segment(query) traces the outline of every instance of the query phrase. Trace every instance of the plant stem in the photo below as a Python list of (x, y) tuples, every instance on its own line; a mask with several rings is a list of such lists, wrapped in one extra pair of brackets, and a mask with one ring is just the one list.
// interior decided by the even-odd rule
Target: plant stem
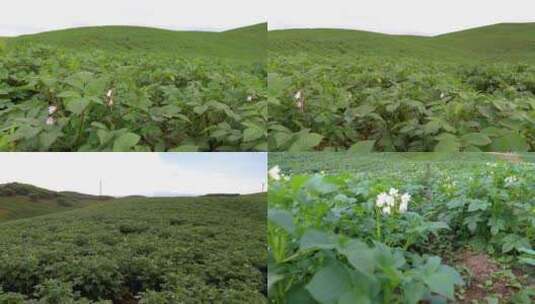
[(75, 144), (75, 145), (77, 148), (80, 142), (83, 130), (83, 128), (85, 120), (85, 110), (84, 110), (81, 115), (81, 120), (80, 125), (77, 136)]
[(378, 210), (376, 208), (376, 237), (378, 241), (382, 241), (381, 231), (380, 214)]

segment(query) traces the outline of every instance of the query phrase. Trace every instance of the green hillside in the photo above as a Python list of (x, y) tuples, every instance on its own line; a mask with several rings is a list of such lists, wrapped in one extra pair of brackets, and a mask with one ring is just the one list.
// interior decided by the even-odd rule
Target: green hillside
[(0, 223), (0, 249), (0, 299), (7, 303), (50, 303), (51, 298), (56, 303), (267, 303), (267, 285), (266, 214), (267, 197), (265, 193), (235, 197), (159, 198), (123, 198), (75, 210), (32, 218)]
[(409, 56), (409, 57), (445, 60), (493, 60), (498, 59), (506, 61), (535, 61), (535, 23), (520, 23), (518, 24), (498, 24), (431, 37), (383, 34), (363, 31), (334, 29), (295, 29), (270, 31), (268, 35), (271, 51), (283, 53), (290, 53), (307, 52), (318, 53), (359, 54), (381, 56)]
[(107, 26), (76, 28), (39, 33), (40, 34), (25, 35), (7, 39), (7, 43), (11, 47), (39, 44), (43, 44), (78, 50), (90, 50), (99, 49), (112, 52), (143, 52), (164, 53), (183, 56), (205, 56), (257, 61), (262, 59), (265, 52), (267, 28), (265, 23), (225, 32), (176, 31), (152, 28), (128, 26)]
[(38, 216), (52, 213), (69, 211), (78, 208), (84, 207), (96, 202), (109, 200), (111, 197), (101, 197), (73, 192), (56, 192), (29, 185), (17, 183), (0, 184), (0, 223), (7, 221)]

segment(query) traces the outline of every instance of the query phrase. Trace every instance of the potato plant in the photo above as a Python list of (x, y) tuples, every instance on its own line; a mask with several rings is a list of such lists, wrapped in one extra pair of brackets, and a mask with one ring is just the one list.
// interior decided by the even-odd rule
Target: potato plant
[[(387, 164), (379, 170), (360, 170), (356, 173), (342, 173), (330, 174), (326, 172), (289, 174), (287, 169), (271, 163), (268, 222), (269, 272), (268, 284), (270, 302), (275, 303), (428, 303), (464, 302), (464, 291), (473, 287), (461, 261), (456, 261), (456, 253), (470, 249), (493, 257), (501, 262), (503, 267), (533, 278), (533, 249), (535, 245), (535, 204), (533, 187), (535, 183), (535, 166), (530, 163), (485, 162), (462, 163), (400, 163)], [(512, 291), (499, 295), (514, 303), (530, 303), (534, 290), (530, 279), (515, 285)], [(283, 160), (284, 156), (279, 155), (274, 159)]]
[(309, 151), (313, 150), (392, 151), (402, 152), (411, 151), (467, 152), (488, 151), (533, 151), (535, 147), (535, 69), (531, 64), (461, 65), (404, 59), (397, 61), (369, 56), (356, 56), (320, 57), (316, 55), (282, 55), (272, 54), (269, 59), (268, 94), (270, 116), (269, 123), (269, 141), (270, 151)]
[(181, 58), (164, 55), (114, 54), (105, 51), (71, 52), (44, 46), (11, 48), (0, 56), (0, 151), (252, 151), (267, 151), (266, 132), (267, 111), (265, 69), (262, 65), (229, 63), (223, 60)]
[(0, 303), (100, 303), (148, 303), (152, 304), (197, 303), (267, 303), (267, 274), (265, 239), (266, 220), (265, 215), (266, 195), (252, 195), (237, 197), (170, 198), (128, 198), (109, 201), (78, 210), (28, 219), (15, 220), (0, 224)]

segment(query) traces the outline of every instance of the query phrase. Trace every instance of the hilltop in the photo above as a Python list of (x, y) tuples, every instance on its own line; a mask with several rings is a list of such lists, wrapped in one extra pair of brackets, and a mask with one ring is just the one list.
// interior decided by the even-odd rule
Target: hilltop
[(108, 26), (86, 27), (59, 30), (15, 37), (5, 38), (9, 47), (25, 46), (39, 44), (49, 45), (77, 51), (92, 50), (97, 49), (112, 52), (144, 52), (159, 53), (186, 56), (205, 56), (257, 61), (264, 58), (266, 44), (267, 24), (258, 24), (224, 32), (177, 31), (146, 27), (124, 26)]
[(393, 35), (356, 30), (336, 29), (295, 29), (270, 31), (268, 34), (269, 46), (270, 51), (286, 54), (305, 52), (320, 54), (358, 54), (378, 56), (406, 56), (421, 59), (428, 59), (448, 61), (484, 60), (523, 61), (535, 61), (535, 23), (502, 23), (445, 34), (432, 37), (404, 35)]
[(96, 202), (107, 201), (113, 198), (106, 196), (101, 197), (74, 192), (57, 192), (22, 183), (9, 183), (0, 185), (0, 223), (4, 221), (38, 216), (46, 214), (66, 211), (87, 206)]

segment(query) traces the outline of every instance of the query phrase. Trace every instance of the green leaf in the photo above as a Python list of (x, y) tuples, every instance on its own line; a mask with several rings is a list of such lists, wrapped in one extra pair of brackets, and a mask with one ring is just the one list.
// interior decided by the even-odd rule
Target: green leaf
[(87, 107), (90, 103), (89, 99), (85, 98), (80, 98), (78, 99), (72, 99), (65, 101), (66, 107), (67, 110), (75, 114), (80, 115)]
[(496, 152), (527, 152), (530, 147), (525, 137), (515, 132), (509, 132), (509, 133), (501, 137), (494, 139), (489, 147), (489, 151)]
[(416, 304), (420, 303), (421, 300), (423, 300), (427, 292), (427, 289), (423, 283), (412, 281), (402, 285), (403, 293), (405, 299), (405, 303), (410, 304)]
[(492, 142), (490, 138), (486, 134), (480, 133), (470, 133), (463, 135), (461, 138), (461, 140), (468, 144), (476, 146), (484, 146), (489, 144)]
[(344, 246), (338, 249), (340, 254), (345, 255), (351, 265), (361, 272), (373, 275), (376, 265), (375, 256), (375, 251), (367, 246), (366, 244), (359, 240), (351, 240)]
[(303, 284), (295, 284), (297, 285), (293, 285), (287, 293), (286, 298), (286, 302), (284, 303), (299, 304), (308, 304), (313, 303), (315, 302), (310, 293), (304, 288), (307, 287)]
[(354, 144), (350, 147), (349, 152), (358, 153), (369, 153), (373, 151), (375, 143), (375, 140), (370, 140), (366, 141), (361, 141)]
[(479, 210), (486, 210), (490, 205), (490, 203), (486, 201), (480, 200), (471, 200), (468, 209), (468, 211), (471, 212)]
[(140, 136), (136, 134), (132, 133), (127, 133), (119, 137), (114, 141), (113, 150), (115, 152), (123, 152), (130, 151), (140, 140)]
[(320, 175), (313, 175), (307, 182), (304, 186), (310, 191), (322, 194), (325, 194), (334, 192), (338, 190), (338, 187), (334, 184), (327, 181), (325, 177)]
[(458, 200), (453, 200), (447, 203), (448, 210), (449, 209), (455, 209), (460, 207), (464, 207), (466, 203), (465, 200), (461, 199), (456, 199)]
[(309, 249), (334, 249), (338, 243), (338, 239), (336, 235), (330, 234), (320, 231), (313, 229), (308, 229), (305, 233), (300, 240), (300, 248), (304, 250)]
[(273, 223), (277, 225), (285, 230), (290, 234), (293, 234), (295, 230), (295, 225), (293, 221), (293, 216), (289, 211), (278, 209), (269, 209), (268, 212), (268, 220)]
[(323, 304), (336, 304), (341, 297), (351, 289), (351, 278), (346, 268), (338, 262), (332, 262), (314, 275), (311, 281), (307, 284), (306, 288), (315, 300)]
[(305, 132), (304, 133), (303, 131), (296, 134), (297, 137), (293, 144), (289, 147), (289, 152), (294, 152), (309, 151), (321, 143), (323, 136), (318, 134)]
[(41, 148), (42, 151), (48, 150), (53, 143), (60, 137), (64, 135), (63, 134), (60, 130), (55, 130), (57, 131), (45, 132), (41, 133), (39, 136), (39, 141)]
[(261, 138), (265, 136), (265, 130), (259, 127), (250, 127), (244, 130), (243, 139), (244, 142), (248, 142), (256, 140)]
[(342, 295), (337, 303), (338, 304), (371, 304), (373, 303), (369, 296), (361, 291), (362, 290), (354, 289), (347, 292)]
[(431, 291), (446, 297), (452, 300), (454, 299), (454, 288), (455, 278), (451, 274), (443, 272), (437, 272), (428, 275), (424, 277), (424, 281)]
[(456, 140), (449, 138), (448, 139), (444, 139), (440, 141), (439, 142), (434, 148), (434, 152), (448, 152), (446, 153), (453, 152), (459, 152), (461, 144)]

